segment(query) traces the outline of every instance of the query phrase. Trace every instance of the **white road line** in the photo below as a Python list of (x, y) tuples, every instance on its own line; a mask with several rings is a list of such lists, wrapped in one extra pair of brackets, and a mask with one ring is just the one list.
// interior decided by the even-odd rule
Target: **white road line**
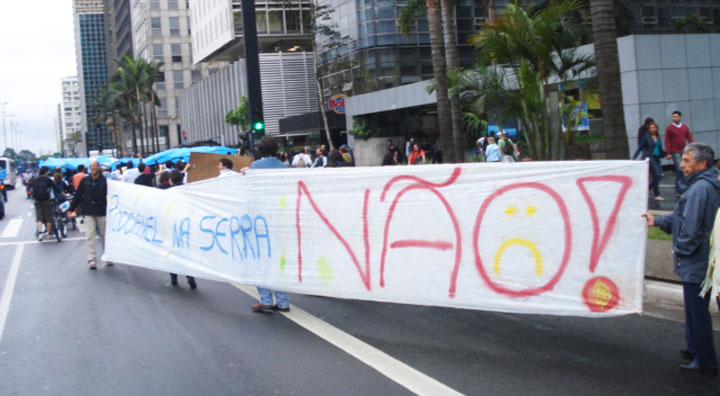
[(24, 249), (24, 245), (20, 244), (16, 249), (10, 270), (8, 274), (2, 296), (0, 299), (0, 341), (2, 340), (2, 336), (4, 332), (5, 325), (14, 289), (17, 276), (22, 255)]
[(0, 236), (0, 238), (13, 238), (17, 236), (20, 230), (23, 220), (24, 219), (13, 218), (15, 219), (11, 219)]
[[(8, 242), (0, 243), (0, 247), (4, 246), (21, 245), (28, 245), (46, 243), (57, 243), (57, 242), (51, 239), (47, 240), (47, 238), (45, 242), (40, 242), (35, 240), (27, 241)], [(87, 239), (84, 237), (75, 237), (73, 238), (68, 238), (62, 239), (62, 242), (69, 241), (79, 241)]]
[[(291, 311), (283, 314), (287, 318), (369, 366), (388, 378), (409, 390), (417, 395), (462, 396), (462, 394), (429, 376), (394, 358), (382, 351), (339, 329), (293, 305)], [(233, 285), (252, 297), (257, 299), (258, 295), (255, 288), (237, 284)]]

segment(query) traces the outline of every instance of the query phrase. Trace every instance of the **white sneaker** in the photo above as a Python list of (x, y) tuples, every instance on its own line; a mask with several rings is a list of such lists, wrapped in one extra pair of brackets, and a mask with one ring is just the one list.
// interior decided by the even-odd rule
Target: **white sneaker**
[(37, 239), (39, 242), (43, 241), (44, 235), (44, 233), (39, 233), (37, 237)]

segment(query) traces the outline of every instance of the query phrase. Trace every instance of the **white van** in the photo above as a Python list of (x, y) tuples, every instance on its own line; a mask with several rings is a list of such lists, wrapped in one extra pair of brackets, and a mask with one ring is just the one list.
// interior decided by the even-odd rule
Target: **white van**
[(0, 157), (0, 179), (5, 186), (9, 189), (14, 189), (18, 176), (17, 165), (16, 161), (4, 157)]

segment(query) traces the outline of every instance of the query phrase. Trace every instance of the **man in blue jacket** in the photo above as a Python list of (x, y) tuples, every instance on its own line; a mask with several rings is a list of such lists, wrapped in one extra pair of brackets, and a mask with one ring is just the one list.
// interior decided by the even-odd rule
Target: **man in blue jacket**
[(714, 152), (709, 146), (698, 143), (691, 143), (684, 149), (680, 166), (687, 180), (689, 187), (683, 194), (675, 206), (672, 214), (655, 218), (647, 212), (643, 214), (649, 226), (656, 226), (673, 237), (674, 273), (681, 278), (683, 286), (686, 321), (686, 337), (687, 349), (680, 352), (682, 356), (691, 362), (681, 365), (682, 369), (694, 371), (706, 375), (717, 375), (718, 363), (713, 344), (713, 332), (711, 319), (708, 308), (710, 296), (700, 297), (701, 285), (707, 272), (710, 246), (710, 238), (717, 210), (720, 205), (718, 173), (712, 166), (714, 162)]
[[(279, 291), (275, 291), (265, 288), (257, 287), (258, 293), (260, 297), (260, 302), (251, 306), (252, 311), (259, 313), (275, 311), (286, 312), (290, 311), (290, 301), (289, 297), (285, 292)], [(252, 163), (249, 169), (283, 169), (286, 167), (275, 156), (278, 150), (278, 145), (273, 138), (265, 137), (258, 143), (257, 148), (262, 158)], [(273, 305), (273, 293), (274, 291), (276, 303)]]

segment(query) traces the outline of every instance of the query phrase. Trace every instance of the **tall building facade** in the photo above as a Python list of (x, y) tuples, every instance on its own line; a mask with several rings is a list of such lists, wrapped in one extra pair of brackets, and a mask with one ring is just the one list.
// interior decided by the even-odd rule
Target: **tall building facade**
[[(205, 140), (213, 140), (225, 145), (235, 145), (239, 143), (239, 135), (242, 131), (237, 127), (225, 123), (225, 113), (240, 106), (242, 96), (247, 96), (247, 81), (245, 63), (242, 59), (195, 83), (183, 92), (180, 116), (183, 121), (183, 143), (190, 143)], [(313, 53), (280, 52), (259, 54), (261, 87), (264, 100), (263, 107), (266, 135), (280, 135), (279, 121), (285, 118), (318, 111), (318, 96), (314, 82)]]
[(688, 30), (696, 27), (691, 24), (682, 29), (677, 25), (682, 23), (685, 18), (691, 18), (697, 15), (697, 21), (702, 23), (720, 27), (720, 1), (716, 0), (685, 0), (681, 1), (659, 0), (644, 0), (636, 2), (631, 2), (630, 12), (631, 28), (633, 33), (651, 34), (664, 32)]
[(57, 108), (57, 113), (55, 119), (56, 144), (56, 150), (65, 156), (63, 151), (63, 147), (64, 143), (62, 136), (62, 130), (61, 121), (62, 117), (61, 113), (62, 105), (58, 103)]
[[(191, 19), (193, 58), (195, 63), (221, 60), (234, 62), (244, 56), (242, 9), (241, 0), (189, 0)], [(256, 26), (260, 53), (279, 52), (294, 52), (311, 51), (311, 30), (308, 26), (311, 0), (291, 0), (287, 1), (259, 0), (255, 2)]]
[(78, 77), (68, 77), (62, 79), (61, 83), (62, 95), (62, 102), (60, 106), (58, 115), (59, 117), (61, 152), (67, 155), (72, 154), (80, 154), (74, 152), (75, 148), (75, 143), (70, 141), (76, 132), (82, 132), (82, 113), (81, 109), (82, 103)]
[(154, 88), (160, 100), (160, 104), (157, 110), (157, 121), (161, 148), (167, 148), (179, 145), (182, 141), (182, 127), (180, 118), (181, 96), (183, 90), (203, 77), (215, 72), (227, 63), (205, 64), (194, 65), (192, 57), (189, 12), (189, 2), (182, 0), (131, 0), (131, 7), (133, 50), (136, 57), (141, 57), (149, 61), (163, 62), (161, 80), (155, 84)]
[(130, 0), (104, 0), (104, 5), (106, 34), (109, 74), (114, 74), (117, 70), (116, 60), (123, 56), (133, 57), (132, 23), (130, 9)]
[(88, 154), (103, 151), (112, 147), (110, 135), (106, 126), (96, 120), (98, 113), (94, 108), (94, 104), (99, 98), (103, 88), (107, 85), (108, 75), (104, 11), (102, 0), (74, 0), (75, 43), (81, 102), (81, 119), (85, 145), (85, 150)]

